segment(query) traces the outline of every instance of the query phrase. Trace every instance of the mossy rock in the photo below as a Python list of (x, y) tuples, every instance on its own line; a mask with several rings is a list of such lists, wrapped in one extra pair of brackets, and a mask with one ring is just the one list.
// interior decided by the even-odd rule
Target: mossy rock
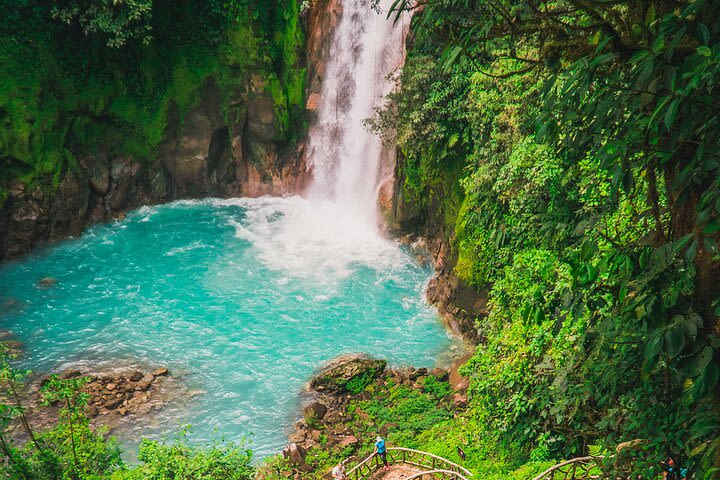
[(344, 393), (357, 394), (361, 392), (376, 379), (382, 375), (386, 367), (386, 361), (358, 355), (346, 355), (333, 360), (311, 379), (310, 387), (317, 391), (333, 393)]

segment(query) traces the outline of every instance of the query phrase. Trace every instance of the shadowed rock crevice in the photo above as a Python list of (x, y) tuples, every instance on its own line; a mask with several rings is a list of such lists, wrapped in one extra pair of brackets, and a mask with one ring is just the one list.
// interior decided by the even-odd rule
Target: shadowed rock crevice
[(228, 149), (230, 142), (228, 126), (224, 126), (213, 131), (211, 136), (208, 154), (208, 158), (207, 162), (209, 171), (212, 172), (217, 168), (224, 154), (228, 153)]

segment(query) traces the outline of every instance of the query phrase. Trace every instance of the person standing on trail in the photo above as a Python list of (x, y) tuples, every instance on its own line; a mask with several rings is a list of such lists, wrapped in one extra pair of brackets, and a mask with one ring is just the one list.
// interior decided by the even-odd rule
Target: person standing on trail
[(387, 452), (385, 442), (379, 435), (376, 439), (375, 448), (375, 453), (380, 456), (383, 462), (385, 471), (390, 469), (387, 460)]
[(344, 462), (341, 462), (333, 468), (332, 473), (332, 475), (333, 479), (338, 480), (347, 480), (347, 477), (345, 473), (345, 469)]

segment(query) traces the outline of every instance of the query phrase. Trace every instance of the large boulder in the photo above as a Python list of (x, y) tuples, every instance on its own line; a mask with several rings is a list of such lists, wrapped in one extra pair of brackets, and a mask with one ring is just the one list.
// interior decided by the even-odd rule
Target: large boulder
[(322, 403), (318, 402), (314, 402), (303, 408), (303, 416), (308, 423), (315, 421), (322, 420), (325, 415), (327, 411), (327, 407)]
[(306, 453), (304, 449), (295, 443), (290, 443), (283, 451), (283, 457), (288, 460), (288, 463), (295, 466), (301, 466), (305, 464), (305, 459)]
[(311, 379), (310, 387), (316, 391), (358, 394), (368, 385), (383, 374), (386, 366), (386, 361), (359, 355), (346, 355), (332, 361)]

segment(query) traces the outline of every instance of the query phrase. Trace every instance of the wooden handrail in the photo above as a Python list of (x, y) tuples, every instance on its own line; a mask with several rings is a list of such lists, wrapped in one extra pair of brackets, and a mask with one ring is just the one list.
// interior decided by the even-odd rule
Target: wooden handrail
[[(565, 475), (564, 479), (572, 480), (576, 478), (575, 474), (579, 465), (584, 466), (591, 463), (597, 464), (605, 457), (599, 456), (585, 456), (564, 461), (549, 468), (540, 474), (533, 478), (533, 480), (552, 480), (556, 479), (556, 473)], [(583, 479), (598, 478), (589, 476), (590, 469), (597, 465), (593, 465), (584, 472)], [(561, 470), (566, 467), (572, 467), (571, 477), (567, 477), (568, 472), (562, 472)]]
[(372, 452), (374, 453), (371, 454), (346, 473), (346, 477), (351, 478), (351, 474), (355, 474), (355, 478), (359, 478), (358, 476), (358, 472), (376, 456), (376, 453)]
[[(430, 471), (437, 472), (451, 472), (456, 474), (456, 478), (467, 480), (466, 476), (472, 476), (471, 472), (463, 467), (442, 457), (430, 453), (417, 450), (399, 447), (389, 447), (386, 452), (390, 458), (400, 463), (405, 463), (417, 466), (421, 468), (430, 468), (431, 470), (424, 473), (428, 474)], [(371, 474), (380, 466), (380, 462), (377, 457), (377, 453), (372, 453), (345, 474), (352, 480), (360, 480)], [(446, 469), (436, 469), (437, 460), (446, 466)], [(428, 463), (419, 463), (428, 457), (433, 460)], [(375, 463), (374, 467), (370, 465), (375, 458)], [(392, 458), (398, 454), (401, 458)], [(422, 457), (420, 459), (412, 458), (416, 456)]]

